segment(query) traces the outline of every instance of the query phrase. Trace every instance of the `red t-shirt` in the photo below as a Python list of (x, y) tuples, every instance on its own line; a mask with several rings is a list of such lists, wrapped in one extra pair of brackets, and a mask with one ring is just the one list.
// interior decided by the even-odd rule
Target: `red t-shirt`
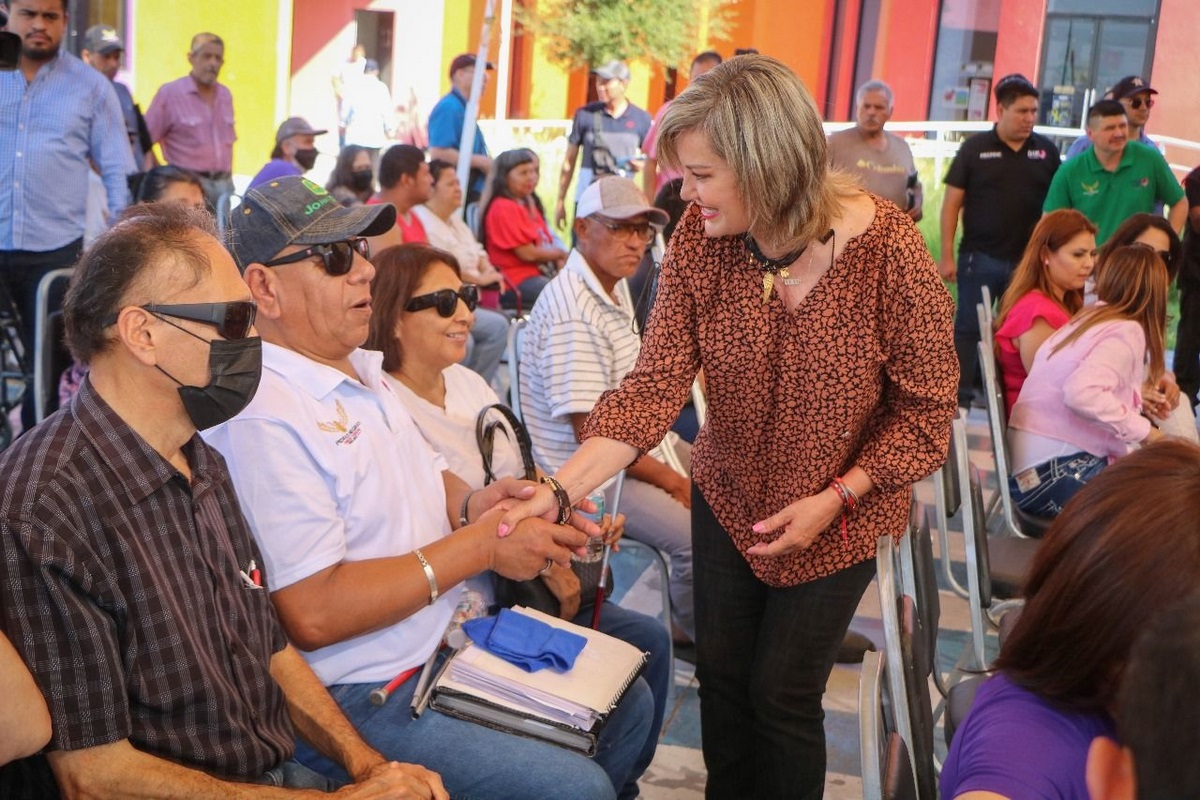
[(535, 209), (507, 197), (496, 197), (489, 207), (484, 222), (486, 234), (486, 249), (490, 261), (500, 271), (511, 286), (516, 287), (525, 280), (541, 274), (536, 264), (522, 260), (514, 253), (515, 248), (530, 244), (539, 246), (549, 244), (552, 240), (546, 221)]
[(1006, 407), (1007, 416), (1011, 417), (1013, 407), (1027, 376), (1019, 351), (1013, 340), (1027, 332), (1039, 317), (1056, 330), (1068, 322), (1071, 316), (1066, 309), (1038, 290), (1034, 290), (1019, 298), (1010, 311), (995, 336), (997, 362), (1000, 369), (1000, 376)]
[[(404, 222), (403, 215), (397, 213), (396, 227), (400, 230), (402, 241), (406, 243), (428, 243), (428, 238), (425, 229), (418, 216), (410, 209), (408, 213), (410, 220), (409, 224)], [(367, 200), (366, 205), (377, 205), (383, 202), (376, 195)]]

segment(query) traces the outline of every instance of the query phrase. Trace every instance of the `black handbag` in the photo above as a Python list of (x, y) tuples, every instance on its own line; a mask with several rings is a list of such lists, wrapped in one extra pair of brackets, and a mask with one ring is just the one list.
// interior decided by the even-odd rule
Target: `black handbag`
[[(537, 472), (532, 453), (532, 444), (527, 429), (509, 408), (501, 404), (492, 404), (480, 410), (476, 423), (476, 438), (482, 461), (486, 486), (497, 479), (492, 466), (495, 438), (498, 433), (517, 443), (522, 459), (525, 480), (536, 480)], [(521, 606), (530, 607), (554, 616), (560, 613), (559, 601), (541, 578), (519, 581), (496, 574), (495, 579), (496, 603), (503, 607)], [(572, 569), (580, 581), (580, 609), (593, 606), (601, 574), (601, 562), (584, 563), (572, 560)], [(612, 594), (611, 572), (605, 584), (605, 598)]]

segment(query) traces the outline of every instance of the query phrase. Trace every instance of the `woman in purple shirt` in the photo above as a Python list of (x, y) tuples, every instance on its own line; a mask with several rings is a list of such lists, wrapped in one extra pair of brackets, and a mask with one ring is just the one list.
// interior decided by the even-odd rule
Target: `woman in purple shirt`
[(1129, 651), (1142, 628), (1200, 582), (1200, 447), (1180, 440), (1163, 440), (1119, 460), (1086, 486), (1047, 532), (1036, 555), (1025, 587), (1026, 603), (994, 666), (997, 673), (979, 690), (970, 712), (955, 734), (941, 776), (941, 797), (962, 800), (1086, 798), (1085, 767), (1089, 744), (1096, 735), (1115, 736), (1111, 713)]

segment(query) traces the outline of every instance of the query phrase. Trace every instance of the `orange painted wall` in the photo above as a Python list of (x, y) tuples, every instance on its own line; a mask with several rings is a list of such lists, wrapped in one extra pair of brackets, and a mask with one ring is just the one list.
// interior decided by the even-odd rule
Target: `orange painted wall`
[(886, 28), (881, 29), (875, 57), (875, 70), (893, 89), (895, 96), (893, 119), (903, 121), (926, 119), (928, 114), (929, 84), (932, 76), (940, 5), (939, 0), (884, 0)]
[[(993, 83), (1001, 77), (1015, 73), (1023, 74), (1037, 85), (1042, 47), (1041, 42), (1046, 10), (1046, 0), (1002, 0)], [(990, 118), (996, 118), (994, 94), (990, 102)]]
[[(1200, 75), (1200, 49), (1195, 45), (1200, 36), (1200, 18), (1194, 0), (1162, 0), (1155, 52), (1150, 82), (1160, 93), (1147, 128), (1151, 135), (1158, 134), (1200, 141), (1200, 95), (1196, 91), (1196, 76)], [(1200, 162), (1200, 153), (1176, 151), (1167, 153), (1169, 161), (1194, 165)]]

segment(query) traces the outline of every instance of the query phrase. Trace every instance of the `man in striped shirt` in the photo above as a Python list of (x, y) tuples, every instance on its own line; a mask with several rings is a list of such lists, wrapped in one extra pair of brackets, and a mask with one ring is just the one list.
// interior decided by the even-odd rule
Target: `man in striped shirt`
[[(561, 272), (546, 286), (532, 310), (522, 341), (520, 370), (524, 416), (533, 441), (536, 463), (552, 474), (578, 449), (580, 429), (602, 392), (615, 388), (636, 360), (641, 348), (631, 309), (618, 292), (616, 284), (634, 274), (657, 227), (667, 224), (667, 213), (649, 205), (636, 185), (626, 177), (608, 176), (590, 185), (580, 198), (574, 226), (577, 242)], [(676, 642), (686, 642), (694, 636), (691, 557), (690, 480), (663, 463), (657, 448), (628, 468), (620, 511), (627, 515), (626, 534), (668, 553), (671, 559), (671, 593)]]

